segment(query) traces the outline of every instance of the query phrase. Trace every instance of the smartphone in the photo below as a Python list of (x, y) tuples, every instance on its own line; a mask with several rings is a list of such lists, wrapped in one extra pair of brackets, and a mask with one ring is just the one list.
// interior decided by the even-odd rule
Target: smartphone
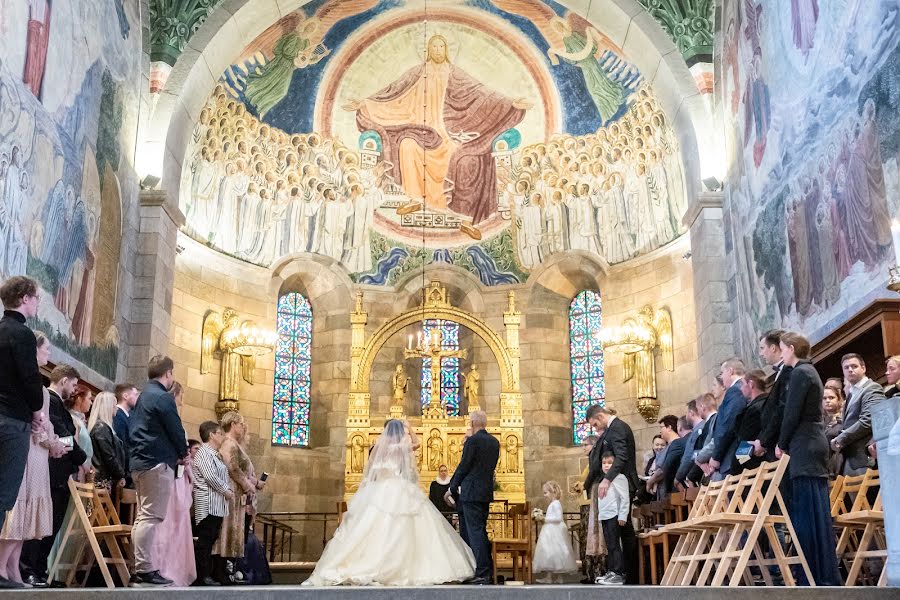
[(177, 479), (181, 479), (184, 475), (185, 469), (185, 465), (181, 464), (178, 464), (176, 468), (176, 477)]
[(59, 441), (68, 448), (71, 449), (74, 447), (74, 436), (65, 436), (59, 438)]
[(269, 475), (267, 472), (263, 472), (259, 478), (259, 481), (266, 482), (269, 476)]

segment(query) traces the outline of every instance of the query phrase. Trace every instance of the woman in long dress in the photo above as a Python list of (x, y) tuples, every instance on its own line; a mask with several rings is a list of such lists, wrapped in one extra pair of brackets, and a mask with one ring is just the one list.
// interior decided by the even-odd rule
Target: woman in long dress
[[(60, 457), (67, 451), (65, 445), (59, 442), (49, 418), (49, 392), (43, 389), (43, 404), (37, 426), (33, 427), (25, 470), (14, 507), (7, 514), (0, 538), (0, 575), (14, 582), (21, 582), (19, 559), (24, 541), (43, 538), (52, 534), (52, 505), (48, 457)], [(37, 360), (40, 367), (46, 365), (50, 355), (50, 342), (43, 333), (35, 332), (37, 343)]]
[(408, 427), (402, 420), (388, 420), (369, 457), (359, 489), (349, 503), (348, 510), (332, 539), (327, 545), (311, 576), (303, 585), (370, 585), (423, 586), (470, 579), (474, 575), (475, 561), (473, 553), (428, 499), (419, 486), (413, 444)]
[(243, 416), (235, 411), (231, 411), (222, 416), (221, 425), (226, 434), (226, 438), (219, 450), (225, 464), (228, 468), (231, 481), (231, 489), (235, 491), (234, 497), (229, 501), (228, 514), (223, 521), (219, 537), (213, 548), (213, 554), (215, 562), (215, 577), (223, 584), (232, 584), (237, 560), (244, 557), (245, 550), (246, 530), (249, 525), (250, 515), (253, 511), (257, 492), (263, 489), (265, 483), (257, 478), (251, 461), (241, 445), (246, 433), (246, 426)]
[[(184, 587), (191, 585), (197, 577), (191, 522), (191, 513), (193, 482), (193, 470), (189, 454), (188, 461), (183, 468), (179, 467), (172, 492), (169, 497), (166, 516), (158, 527), (153, 552), (155, 565), (157, 565), (162, 576), (171, 580), (175, 586)], [(182, 385), (176, 381), (171, 390), (177, 407), (182, 408), (184, 391)]]

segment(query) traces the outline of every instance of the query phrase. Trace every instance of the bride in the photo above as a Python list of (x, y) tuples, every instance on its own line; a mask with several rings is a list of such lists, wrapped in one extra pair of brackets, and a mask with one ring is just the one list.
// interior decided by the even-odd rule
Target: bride
[(333, 538), (328, 543), (311, 576), (303, 585), (373, 585), (418, 586), (468, 580), (474, 575), (475, 559), (470, 549), (420, 489), (411, 433), (405, 421), (393, 419), (387, 422), (370, 455), (359, 489), (349, 503), (347, 511)]

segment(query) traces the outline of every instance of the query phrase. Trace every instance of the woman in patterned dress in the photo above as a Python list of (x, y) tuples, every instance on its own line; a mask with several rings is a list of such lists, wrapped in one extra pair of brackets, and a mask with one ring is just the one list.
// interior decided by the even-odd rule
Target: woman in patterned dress
[[(49, 420), (49, 392), (44, 388), (44, 399), (39, 418), (32, 423), (32, 433), (25, 471), (14, 508), (7, 515), (0, 537), (0, 575), (12, 581), (21, 582), (19, 559), (24, 541), (46, 537), (52, 533), (52, 504), (48, 460), (49, 456), (60, 457), (69, 450), (58, 439)], [(50, 344), (45, 334), (35, 331), (37, 343), (37, 361), (39, 366), (47, 365), (50, 354)]]
[(256, 493), (264, 487), (265, 483), (257, 478), (251, 461), (241, 445), (246, 435), (246, 424), (242, 415), (235, 411), (231, 411), (222, 416), (221, 425), (226, 434), (226, 438), (219, 450), (224, 462), (228, 468), (231, 481), (231, 488), (235, 491), (234, 498), (229, 501), (229, 513), (224, 519), (219, 537), (212, 551), (217, 564), (215, 571), (220, 582), (226, 585), (233, 582), (232, 578), (236, 559), (244, 556), (245, 532), (255, 504)]

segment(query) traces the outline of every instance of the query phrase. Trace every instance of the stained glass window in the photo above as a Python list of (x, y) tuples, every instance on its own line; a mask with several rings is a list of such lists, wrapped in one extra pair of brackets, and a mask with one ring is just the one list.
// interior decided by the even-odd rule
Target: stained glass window
[(277, 329), (279, 338), (276, 350), (272, 426), (272, 445), (295, 446), (300, 447), (309, 445), (310, 383), (310, 358), (312, 327), (312, 311), (309, 301), (301, 294), (292, 292), (280, 296), (277, 307)]
[(590, 425), (586, 422), (586, 412), (588, 407), (594, 404), (605, 405), (604, 357), (602, 345), (599, 336), (602, 323), (602, 308), (600, 294), (592, 291), (582, 291), (571, 302), (569, 310), (570, 357), (572, 388), (573, 433), (574, 443), (579, 444), (592, 433)]
[[(447, 414), (453, 416), (459, 416), (459, 358), (442, 358), (441, 363), (440, 394), (442, 403), (446, 406)], [(459, 350), (459, 324), (451, 321), (430, 319), (424, 321), (423, 334), (423, 339), (430, 339), (432, 329), (440, 328), (442, 336), (442, 350)], [(431, 393), (431, 360), (425, 357), (422, 364), (421, 379), (421, 402), (423, 407), (430, 403)]]

